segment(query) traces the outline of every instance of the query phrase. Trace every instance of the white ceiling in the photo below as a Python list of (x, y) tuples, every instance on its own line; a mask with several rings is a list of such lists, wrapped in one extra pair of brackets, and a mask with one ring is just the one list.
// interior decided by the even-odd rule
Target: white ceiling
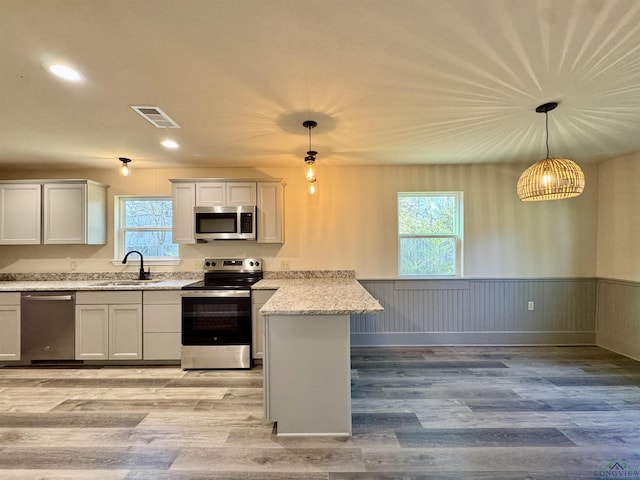
[[(132, 158), (135, 167), (220, 166), (300, 166), (308, 146), (308, 133), (301, 123), (310, 118), (319, 123), (312, 133), (312, 148), (319, 151), (318, 165), (471, 163), (476, 162), (532, 162), (544, 157), (544, 114), (534, 113), (537, 104), (559, 100), (560, 106), (549, 114), (551, 156), (565, 156), (582, 164), (640, 150), (640, 0), (45, 0), (0, 0), (0, 167), (113, 168), (120, 156)], [(133, 111), (129, 105), (157, 105), (183, 128), (158, 130)], [(62, 62), (80, 70), (85, 80), (73, 85), (50, 75), (43, 65)], [(182, 148), (171, 152), (158, 144), (168, 136), (179, 142)]]

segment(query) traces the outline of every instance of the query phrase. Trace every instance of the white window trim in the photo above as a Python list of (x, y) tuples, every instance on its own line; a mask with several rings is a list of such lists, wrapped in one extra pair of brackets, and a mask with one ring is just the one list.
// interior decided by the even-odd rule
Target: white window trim
[[(171, 199), (171, 195), (116, 195), (114, 198), (114, 257), (111, 262), (113, 266), (123, 265), (122, 260), (126, 252), (122, 253), (122, 258), (117, 258), (121, 252), (121, 246), (124, 245), (124, 229), (120, 228), (124, 221), (122, 217), (124, 213), (121, 208), (122, 204), (122, 199), (151, 200), (166, 199)], [(180, 256), (174, 258), (150, 257), (144, 256), (144, 265), (151, 265), (166, 266), (179, 265), (182, 261)], [(127, 258), (127, 265), (140, 265), (140, 259), (138, 255)], [(161, 229), (171, 230), (171, 228), (166, 227)], [(128, 230), (136, 230), (136, 228), (129, 228)], [(180, 255), (180, 248), (178, 245), (178, 251)], [(137, 229), (142, 231), (143, 229)]]
[[(464, 230), (463, 191), (429, 191), (427, 192), (397, 192), (396, 199), (396, 212), (397, 220), (396, 224), (397, 232), (397, 278), (402, 279), (440, 279), (463, 278), (463, 236)], [(415, 234), (401, 234), (400, 229), (398, 213), (398, 198), (402, 196), (446, 196), (451, 195), (455, 197), (457, 215), (456, 224), (457, 234), (427, 234), (423, 235)], [(401, 258), (400, 241), (403, 238), (454, 238), (456, 241), (456, 258), (455, 273), (450, 275), (407, 274), (400, 273)]]

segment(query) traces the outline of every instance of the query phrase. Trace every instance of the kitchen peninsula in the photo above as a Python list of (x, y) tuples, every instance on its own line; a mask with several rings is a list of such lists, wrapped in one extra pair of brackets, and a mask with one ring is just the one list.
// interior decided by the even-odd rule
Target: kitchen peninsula
[(313, 271), (309, 272), (265, 272), (265, 279), (253, 286), (254, 290), (274, 290), (273, 294), (260, 310), (264, 318), (264, 406), (266, 419), (277, 423), (277, 435), (328, 435), (351, 436), (350, 341), (350, 313), (374, 313), (383, 311), (381, 305), (357, 282), (354, 271)]

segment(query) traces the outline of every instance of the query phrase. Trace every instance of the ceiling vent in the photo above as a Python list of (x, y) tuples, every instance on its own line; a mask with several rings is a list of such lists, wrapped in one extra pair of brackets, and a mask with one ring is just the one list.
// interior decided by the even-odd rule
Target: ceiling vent
[(131, 108), (156, 127), (165, 129), (168, 128), (179, 128), (181, 127), (157, 106), (133, 106), (132, 104)]

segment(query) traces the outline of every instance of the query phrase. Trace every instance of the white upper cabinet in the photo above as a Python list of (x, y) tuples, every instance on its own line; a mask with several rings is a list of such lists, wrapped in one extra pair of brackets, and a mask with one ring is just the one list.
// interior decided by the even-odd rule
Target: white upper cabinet
[(174, 243), (183, 244), (195, 244), (196, 241), (194, 237), (195, 223), (194, 211), (196, 194), (195, 183), (172, 183), (172, 238)]
[(224, 182), (210, 182), (205, 183), (199, 183), (195, 184), (196, 191), (195, 204), (197, 206), (225, 206), (226, 200), (226, 186)]
[(171, 179), (172, 187), (173, 215), (173, 242), (181, 244), (193, 244), (197, 242), (194, 237), (195, 221), (194, 207), (214, 207), (257, 206), (257, 243), (284, 243), (283, 231), (284, 221), (283, 217), (284, 205), (283, 183), (281, 179), (275, 179), (246, 181), (217, 179)]
[(225, 196), (226, 206), (256, 206), (256, 182), (228, 182), (226, 185), (226, 194)]
[(8, 183), (0, 185), (0, 244), (10, 245), (41, 244), (41, 189), (41, 183)]
[(43, 244), (106, 244), (106, 222), (107, 186), (88, 181), (74, 183), (44, 183), (43, 188)]
[(256, 205), (256, 186), (255, 182), (198, 182), (196, 185), (196, 206), (220, 206), (222, 207)]
[(257, 243), (284, 243), (283, 196), (283, 192), (284, 188), (281, 182), (259, 182), (257, 185), (257, 210), (258, 220)]
[(0, 184), (0, 244), (106, 244), (106, 220), (107, 186), (84, 180), (81, 181), (47, 181), (39, 183), (11, 182)]

